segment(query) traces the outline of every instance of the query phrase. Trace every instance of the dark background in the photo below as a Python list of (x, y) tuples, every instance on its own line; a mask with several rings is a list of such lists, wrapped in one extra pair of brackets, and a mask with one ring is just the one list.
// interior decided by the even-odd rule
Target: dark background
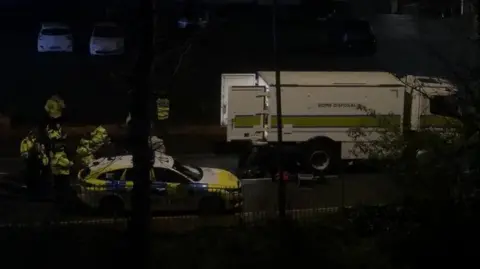
[[(77, 3), (69, 1), (25, 1), (15, 2), (10, 0), (2, 3), (1, 22), (0, 30), (1, 34), (0, 113), (10, 117), (13, 126), (30, 125), (42, 118), (44, 101), (55, 92), (60, 92), (67, 104), (65, 115), (71, 125), (125, 122), (128, 105), (129, 74), (135, 60), (135, 35), (137, 26), (136, 1), (82, 1)], [(188, 6), (180, 3), (159, 1), (158, 16), (158, 54), (154, 76), (153, 91), (168, 90), (171, 101), (171, 123), (175, 125), (217, 125), (219, 117), (220, 73), (255, 72), (261, 70), (272, 70), (272, 56), (271, 7), (252, 4), (220, 5), (194, 2)], [(357, 55), (344, 55), (335, 50), (335, 46), (325, 45), (323, 33), (328, 33), (330, 41), (341, 36), (342, 23), (346, 20), (356, 19), (359, 15), (351, 13), (348, 5), (338, 4), (338, 18), (323, 23), (313, 19), (317, 16), (327, 14), (335, 7), (327, 1), (312, 1), (309, 5), (282, 8), (281, 12), (279, 40), (281, 55), (280, 67), (284, 70), (295, 70), (299, 71), (346, 70), (351, 71), (382, 70), (374, 60), (370, 61), (363, 55), (362, 64), (355, 64)], [(121, 57), (92, 57), (88, 55), (88, 41), (94, 22), (104, 20), (115, 20), (126, 29), (127, 54)], [(74, 52), (69, 54), (40, 54), (36, 52), (36, 38), (42, 21), (57, 21), (69, 23), (73, 30), (74, 42)], [(209, 11), (211, 22), (205, 30), (194, 28), (180, 30), (176, 28), (176, 20), (183, 15), (193, 19)], [(371, 10), (388, 8), (374, 0), (352, 1), (356, 13), (368, 3), (374, 4)], [(343, 57), (343, 62), (349, 62), (348, 57), (352, 57), (351, 65), (338, 65), (338, 57)]]
[[(127, 102), (128, 75), (134, 61), (134, 35), (136, 28), (135, 3), (92, 1), (75, 4), (65, 1), (53, 1), (40, 4), (36, 2), (30, 7), (17, 8), (4, 13), (2, 27), (4, 39), (1, 50), (3, 54), (2, 95), (1, 111), (11, 117), (14, 125), (21, 125), (36, 121), (41, 114), (44, 100), (54, 92), (59, 91), (67, 103), (66, 117), (73, 123), (121, 122), (125, 119)], [(271, 49), (271, 9), (267, 6), (243, 5), (220, 6), (195, 4), (186, 7), (182, 4), (164, 3), (158, 11), (159, 19), (158, 36), (159, 42), (157, 66), (155, 72), (154, 90), (169, 89), (172, 101), (172, 122), (179, 124), (198, 123), (215, 125), (218, 121), (220, 86), (220, 73), (225, 72), (253, 72), (263, 69), (271, 69), (272, 56)], [(293, 54), (316, 53), (315, 33), (321, 27), (298, 19), (311, 18), (316, 12), (306, 8), (296, 8), (288, 12), (282, 11), (283, 16), (294, 17), (295, 23), (285, 20), (281, 27), (280, 41), (284, 40), (290, 42), (283, 56), (283, 66), (290, 69), (313, 69), (312, 63), (301, 61), (295, 66)], [(94, 22), (105, 19), (114, 20), (126, 27), (127, 39), (127, 54), (123, 57), (113, 57), (93, 58), (88, 55), (88, 39)], [(60, 21), (70, 23), (74, 36), (74, 54), (40, 54), (35, 51), (37, 33), (42, 21)], [(211, 23), (205, 30), (195, 29), (177, 30), (174, 23), (183, 13), (192, 19), (207, 10), (210, 14)], [(323, 7), (317, 13), (324, 14), (327, 9)]]

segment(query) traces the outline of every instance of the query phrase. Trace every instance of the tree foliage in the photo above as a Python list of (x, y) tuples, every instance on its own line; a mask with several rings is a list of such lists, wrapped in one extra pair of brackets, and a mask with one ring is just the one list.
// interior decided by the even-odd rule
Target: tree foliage
[[(424, 199), (449, 199), (462, 200), (473, 195), (475, 188), (474, 176), (479, 159), (478, 126), (476, 121), (477, 115), (476, 101), (480, 97), (477, 92), (472, 90), (471, 85), (464, 85), (457, 89), (450, 89), (452, 96), (452, 106), (458, 114), (453, 118), (445, 117), (441, 125), (430, 125), (420, 126), (415, 131), (411, 131), (410, 126), (403, 124), (396, 119), (393, 114), (385, 115), (378, 115), (375, 110), (362, 106), (357, 107), (360, 111), (376, 119), (379, 124), (379, 128), (370, 128), (364, 127), (352, 128), (349, 132), (349, 136), (355, 141), (354, 154), (364, 156), (375, 162), (382, 162), (388, 173), (392, 174), (405, 189), (409, 195)], [(407, 90), (424, 97), (431, 102), (432, 97), (421, 83), (405, 84)], [(426, 111), (420, 111), (421, 115)]]

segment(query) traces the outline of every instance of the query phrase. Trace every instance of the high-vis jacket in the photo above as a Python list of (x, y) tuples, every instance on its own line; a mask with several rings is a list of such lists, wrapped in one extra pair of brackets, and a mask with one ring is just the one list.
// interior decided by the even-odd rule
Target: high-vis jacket
[(52, 174), (55, 175), (69, 175), (70, 173), (70, 169), (73, 165), (73, 162), (70, 161), (67, 156), (65, 152), (62, 151), (54, 153), (51, 162), (51, 166)]
[(39, 160), (43, 166), (48, 166), (49, 162), (49, 159), (46, 153), (45, 152), (44, 147), (40, 146), (39, 145), (38, 156)]
[(76, 152), (78, 155), (83, 166), (88, 166), (94, 159), (93, 151), (92, 150), (89, 145), (90, 143), (91, 142), (85, 139), (81, 139), (80, 144), (77, 148)]
[(51, 128), (48, 124), (46, 128), (48, 138), (51, 140), (57, 140), (64, 139), (66, 138), (66, 134), (64, 134), (62, 129), (61, 126), (58, 125), (56, 128)]
[(156, 136), (151, 136), (150, 139), (150, 143), (153, 151), (164, 154), (166, 151), (166, 150), (163, 139), (160, 138)]
[(107, 131), (104, 127), (100, 126), (93, 131), (92, 130), (91, 137), (92, 137), (91, 142), (91, 149), (94, 151), (96, 151), (102, 147), (103, 145), (108, 143), (109, 141), (109, 139)]
[(36, 142), (36, 138), (32, 136), (29, 135), (22, 140), (20, 146), (20, 153), (22, 158), (26, 159), (30, 157), (29, 154), (34, 146)]
[(168, 119), (169, 115), (170, 105), (169, 99), (165, 98), (157, 98), (156, 102), (157, 112), (157, 119), (160, 120), (164, 120)]
[(63, 100), (59, 96), (55, 95), (48, 99), (47, 101), (44, 108), (47, 113), (51, 118), (56, 119), (60, 118), (62, 115), (63, 109), (65, 108), (65, 104)]

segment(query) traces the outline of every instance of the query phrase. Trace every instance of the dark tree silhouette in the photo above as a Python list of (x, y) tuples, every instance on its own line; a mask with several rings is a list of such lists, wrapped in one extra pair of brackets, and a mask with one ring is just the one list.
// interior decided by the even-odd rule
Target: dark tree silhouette
[(150, 131), (151, 101), (150, 77), (154, 56), (154, 38), (155, 18), (154, 14), (155, 0), (141, 0), (138, 17), (139, 21), (138, 38), (139, 44), (138, 57), (134, 72), (134, 88), (132, 94), (133, 100), (131, 110), (132, 119), (129, 140), (133, 158), (133, 163), (135, 174), (135, 182), (132, 193), (132, 216), (129, 224), (130, 246), (132, 248), (133, 260), (134, 268), (148, 268), (150, 249), (149, 235), (151, 215), (150, 210), (150, 171), (152, 167), (151, 161), (153, 157), (149, 142)]

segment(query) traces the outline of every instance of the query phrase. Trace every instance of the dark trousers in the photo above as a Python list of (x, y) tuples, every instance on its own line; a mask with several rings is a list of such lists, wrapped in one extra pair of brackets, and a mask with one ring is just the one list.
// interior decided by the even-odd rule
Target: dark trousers
[(41, 167), (40, 176), (38, 182), (38, 191), (43, 195), (50, 195), (52, 190), (51, 173), (50, 166), (46, 165), (48, 166), (43, 166)]
[(35, 196), (38, 192), (38, 181), (40, 176), (40, 172), (41, 170), (37, 160), (36, 160), (35, 156), (33, 156), (26, 160), (25, 165), (25, 184), (26, 184), (29, 197), (31, 197)]
[(68, 200), (70, 193), (70, 184), (69, 179), (70, 181), (69, 175), (53, 175), (55, 197), (57, 202), (58, 203), (63, 206)]

